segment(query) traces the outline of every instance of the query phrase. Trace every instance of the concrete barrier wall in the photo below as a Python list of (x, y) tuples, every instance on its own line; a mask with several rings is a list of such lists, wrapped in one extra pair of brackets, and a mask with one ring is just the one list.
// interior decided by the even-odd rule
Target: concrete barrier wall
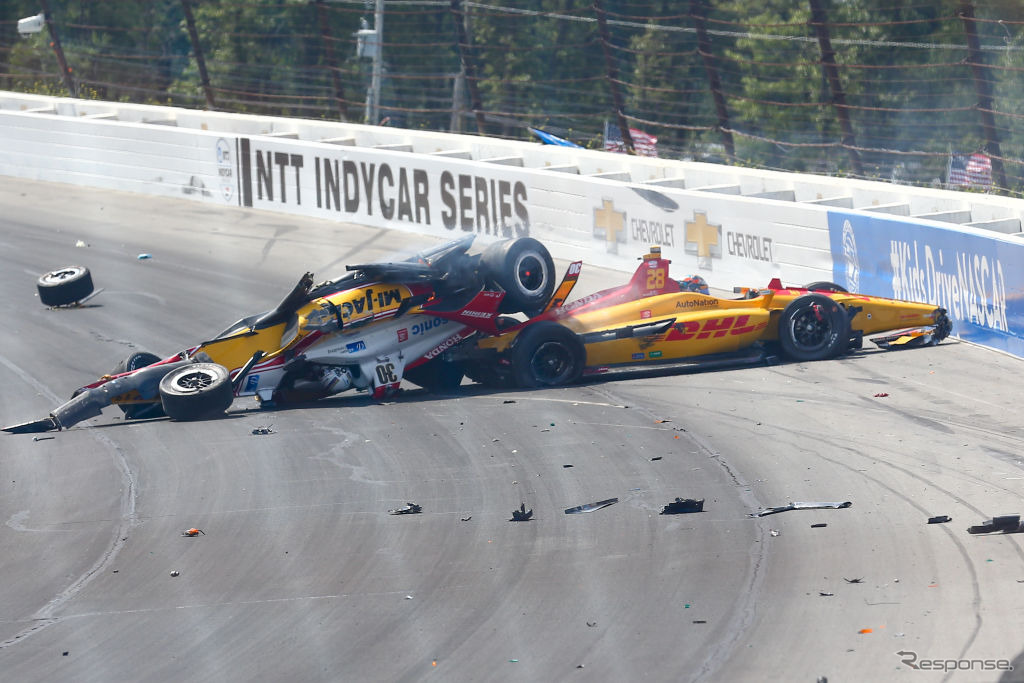
[(715, 287), (762, 286), (773, 276), (795, 285), (827, 279), (861, 292), (933, 302), (952, 311), (957, 335), (1024, 358), (1024, 241), (1020, 231), (1024, 202), (1001, 197), (645, 158), (511, 141), (333, 123), (270, 118), (0, 93), (0, 174), (158, 195), (343, 221), (447, 237), (475, 233), (483, 241), (530, 234), (547, 243), (555, 255), (629, 272), (650, 245), (659, 244), (678, 276), (700, 273)]

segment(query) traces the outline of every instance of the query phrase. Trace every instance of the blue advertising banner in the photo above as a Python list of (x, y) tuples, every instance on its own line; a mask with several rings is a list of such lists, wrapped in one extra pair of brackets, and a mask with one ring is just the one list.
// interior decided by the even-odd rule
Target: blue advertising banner
[(1024, 358), (1024, 242), (965, 233), (954, 228), (917, 224), (906, 219), (841, 212), (829, 212), (828, 219), (834, 281), (853, 292), (898, 299), (930, 303), (946, 309), (953, 322), (953, 334), (963, 339)]

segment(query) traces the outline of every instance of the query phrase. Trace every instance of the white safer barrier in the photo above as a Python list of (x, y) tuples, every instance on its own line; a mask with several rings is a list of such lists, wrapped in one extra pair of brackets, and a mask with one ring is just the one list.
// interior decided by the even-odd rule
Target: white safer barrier
[(859, 292), (932, 302), (949, 310), (959, 337), (1024, 358), (1024, 202), (1000, 197), (698, 163), (632, 157), (602, 152), (459, 135), (47, 97), (0, 92), (0, 174), (167, 196), (344, 221), (446, 237), (476, 232), (482, 240), (531, 235), (545, 242), (555, 255), (630, 272), (647, 247), (658, 244), (678, 275), (700, 273), (717, 288), (765, 285), (772, 276), (794, 285), (827, 279)]

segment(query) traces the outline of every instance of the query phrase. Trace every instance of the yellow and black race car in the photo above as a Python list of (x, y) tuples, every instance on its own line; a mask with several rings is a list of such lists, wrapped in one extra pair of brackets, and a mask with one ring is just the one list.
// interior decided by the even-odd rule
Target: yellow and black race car
[(542, 314), (503, 329), (499, 334), (474, 338), (452, 353), (471, 378), (488, 385), (534, 387), (567, 384), (587, 375), (664, 366), (759, 361), (774, 353), (794, 362), (833, 358), (862, 345), (864, 335), (891, 333), (871, 340), (882, 348), (891, 349), (936, 344), (949, 335), (952, 325), (944, 309), (929, 305), (850, 293), (835, 284), (820, 281), (801, 288), (784, 287), (776, 278), (764, 289), (740, 289), (738, 298), (728, 299), (710, 295), (700, 276), (678, 281), (669, 277), (669, 261), (662, 258), (659, 247), (652, 247), (628, 283), (563, 305), (579, 273), (580, 262), (573, 263), (548, 308)]

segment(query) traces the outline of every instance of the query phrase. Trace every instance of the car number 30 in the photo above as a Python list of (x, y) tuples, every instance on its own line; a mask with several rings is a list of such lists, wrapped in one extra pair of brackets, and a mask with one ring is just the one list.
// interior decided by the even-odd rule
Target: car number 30
[(376, 366), (376, 374), (380, 385), (391, 384), (399, 381), (399, 380), (394, 371), (394, 363), (387, 363)]

